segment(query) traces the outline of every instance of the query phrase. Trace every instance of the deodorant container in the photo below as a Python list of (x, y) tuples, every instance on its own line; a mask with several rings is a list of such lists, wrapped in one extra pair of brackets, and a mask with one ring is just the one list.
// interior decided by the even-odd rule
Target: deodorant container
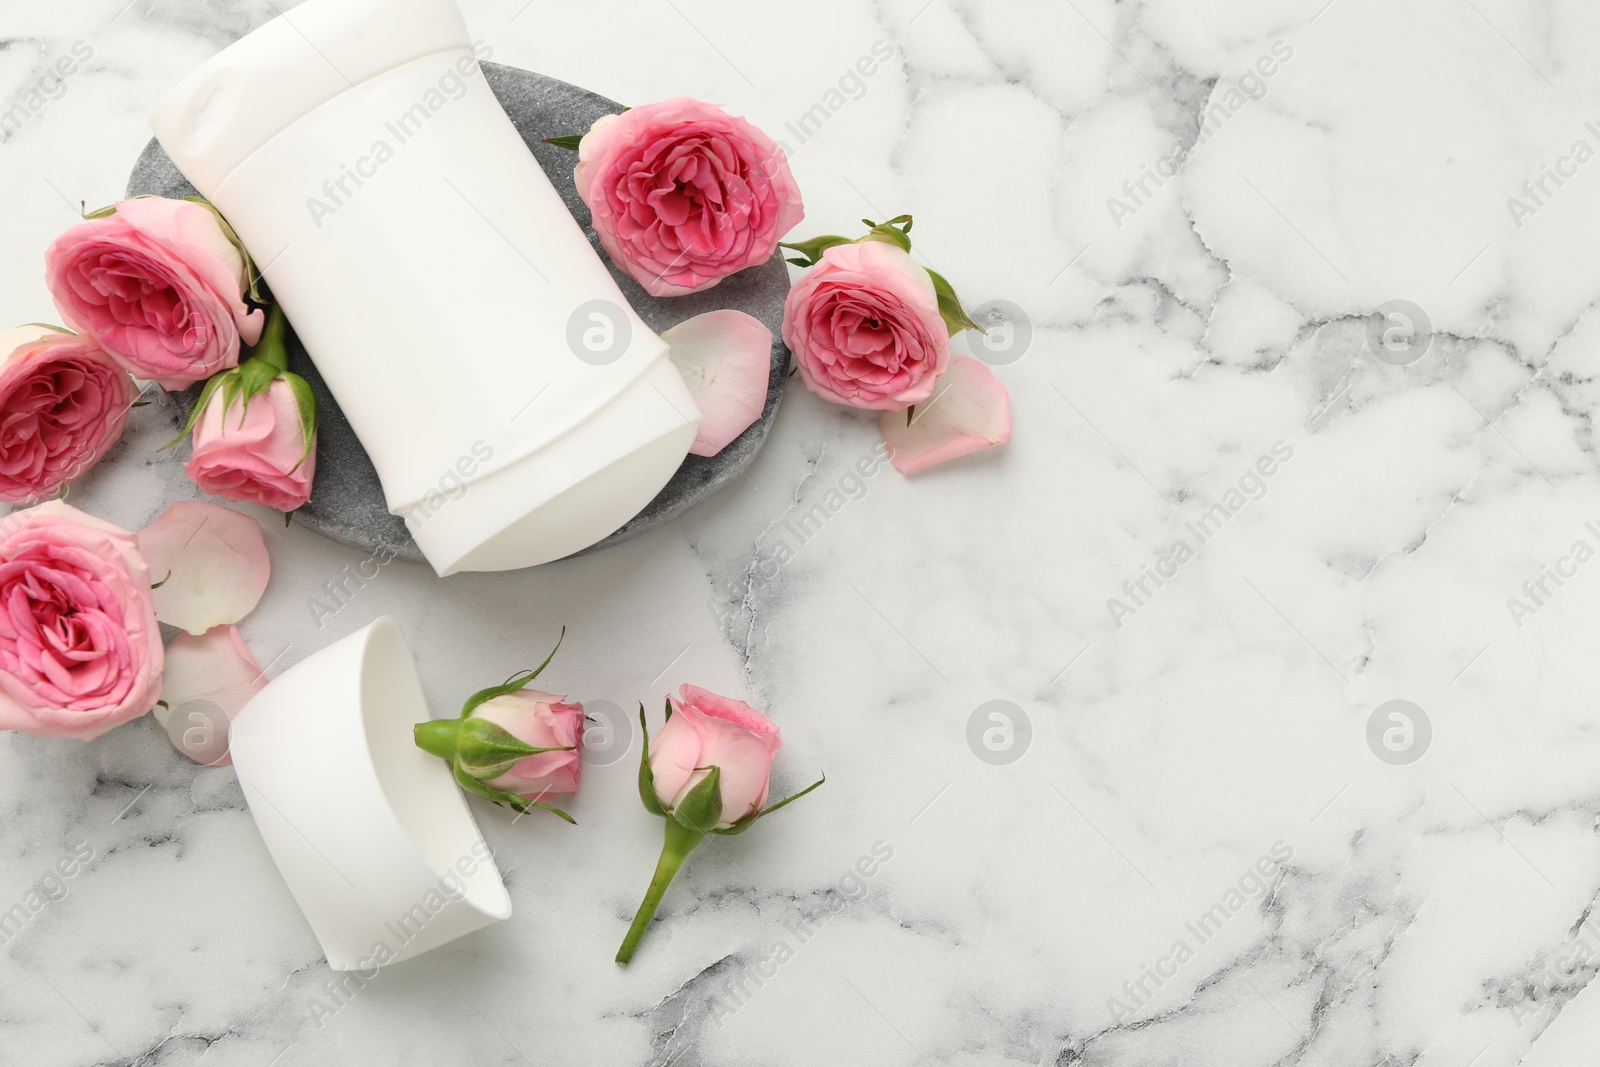
[(173, 162), (236, 229), (376, 466), (390, 511), (403, 517), (422, 551), (440, 574), (522, 568), (566, 556), (605, 537), (642, 509), (678, 468), (694, 438), (699, 414), (663, 343), (634, 312), (488, 87), (454, 0), (307, 0), (231, 45), (186, 78), (155, 107), (149, 122)]

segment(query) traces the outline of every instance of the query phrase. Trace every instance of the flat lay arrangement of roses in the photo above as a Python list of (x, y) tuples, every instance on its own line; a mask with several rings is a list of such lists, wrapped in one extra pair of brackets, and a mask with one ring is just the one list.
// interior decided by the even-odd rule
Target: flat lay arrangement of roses
[[(309, 500), (317, 471), (317, 406), (310, 386), (288, 368), (289, 324), (232, 227), (204, 200), (137, 197), (82, 216), (45, 253), (45, 276), (61, 325), (33, 323), (0, 334), (0, 502), (12, 506), (0, 528), (0, 729), (87, 741), (150, 714), (182, 754), (207, 767), (228, 764), (228, 724), (269, 682), (238, 628), (268, 586), (272, 565), (256, 518), (212, 501), (180, 500), (138, 531), (120, 529), (65, 502), (70, 483), (114, 451), (132, 408), (159, 390), (192, 391), (181, 431), (170, 445), (199, 494), (291, 513)], [(550, 142), (577, 152), (573, 178), (606, 255), (653, 296), (669, 298), (707, 290), (779, 253), (800, 270), (785, 301), (781, 335), (805, 388), (829, 403), (876, 413), (888, 458), (909, 474), (1009, 441), (1012, 420), (1006, 389), (982, 361), (952, 352), (951, 337), (975, 328), (948, 281), (914, 254), (911, 215), (862, 223), (855, 235), (796, 236), (805, 215), (800, 190), (779, 145), (747, 121), (696, 99), (680, 98), (629, 108)], [(654, 737), (646, 730), (638, 780), (641, 803), (664, 826), (663, 852), (615, 959), (629, 961), (684, 860), (709, 835), (738, 835), (823, 782), (769, 804), (771, 770), (782, 743), (777, 725), (741, 701), (686, 684), (667, 700)], [(458, 716), (417, 724), (415, 746), (447, 763), (460, 789), (521, 813), (542, 811), (573, 822), (561, 805), (580, 790), (586, 721), (582, 703), (534, 686), (556, 653), (543, 662), (466, 698)], [(758, 420), (766, 399), (773, 338), (767, 326), (731, 308), (687, 318), (662, 335), (703, 417), (691, 452), (714, 456)]]

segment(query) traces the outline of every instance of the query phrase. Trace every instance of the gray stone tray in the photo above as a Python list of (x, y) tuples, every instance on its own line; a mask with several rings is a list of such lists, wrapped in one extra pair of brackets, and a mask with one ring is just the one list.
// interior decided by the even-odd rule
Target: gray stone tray
[[(781, 253), (759, 267), (747, 269), (703, 293), (656, 299), (608, 260), (590, 224), (590, 213), (578, 196), (571, 176), (577, 153), (543, 143), (546, 137), (584, 133), (599, 116), (620, 112), (622, 106), (579, 87), (518, 68), (485, 62), (481, 67), (489, 85), (638, 314), (657, 334), (696, 314), (724, 308), (743, 310), (762, 321), (774, 334), (768, 394), (761, 418), (715, 457), (688, 456), (668, 484), (638, 515), (585, 553), (616, 544), (673, 520), (739, 476), (752, 461), (769, 432), (786, 382), (789, 353), (779, 335), (783, 304), (790, 284)], [(339, 542), (373, 552), (383, 548), (406, 560), (425, 562), (401, 519), (387, 512), (378, 476), (367, 454), (292, 330), (288, 339), (291, 369), (308, 380), (319, 403), (319, 459), (310, 501), (295, 513), (298, 523)], [(147, 194), (178, 197), (197, 193), (153, 139), (136, 162), (127, 187), (128, 196)], [(179, 419), (198, 395), (199, 385), (179, 395), (173, 416)]]

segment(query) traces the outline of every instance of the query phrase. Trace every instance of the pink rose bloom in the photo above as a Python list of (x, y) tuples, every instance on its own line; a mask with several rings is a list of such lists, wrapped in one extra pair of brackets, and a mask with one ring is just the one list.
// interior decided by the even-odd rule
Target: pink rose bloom
[(721, 819), (714, 829), (724, 829), (761, 810), (767, 799), (773, 761), (782, 744), (778, 727), (750, 705), (685, 683), (678, 698), (669, 698), (673, 713), (649, 746), (649, 762), (659, 804), (671, 813), (708, 774), (713, 766), (720, 769)]
[(655, 296), (676, 296), (708, 288), (737, 271), (768, 261), (781, 238), (804, 217), (800, 193), (780, 147), (759, 129), (713, 105), (687, 98), (675, 98), (599, 119), (581, 141), (574, 177), (579, 195), (588, 207), (601, 242), (613, 261)]
[(248, 309), (242, 297), (249, 285), (245, 259), (224, 232), (216, 215), (208, 207), (188, 201), (150, 197), (121, 201), (109, 217), (85, 220), (60, 236), (46, 252), (46, 279), (56, 306), (66, 323), (105, 349), (136, 377), (154, 380), (167, 389), (181, 389), (237, 364), (241, 342), (254, 345), (265, 321), (263, 311)]
[(301, 418), (292, 386), (282, 377), (273, 380), (267, 392), (223, 408), (226, 389), (214, 389), (193, 429), (191, 457), (185, 465), (186, 474), (204, 491), (227, 500), (256, 502), (287, 512), (303, 505), (310, 496), (316, 460), (315, 436), (308, 453)]
[(129, 376), (107, 354), (82, 337), (41, 326), (25, 326), (0, 334), (0, 501), (18, 505), (45, 498), (98, 461), (120, 437), (137, 390)]
[(132, 534), (55, 500), (0, 519), (0, 729), (14, 729), (41, 736), (90, 739), (151, 710), (160, 695), (164, 654), (151, 596), (151, 575)]
[(568, 751), (552, 751), (522, 757), (507, 772), (485, 782), (489, 787), (537, 801), (558, 795), (578, 793), (582, 767), (580, 754), (584, 720), (582, 704), (564, 703), (565, 697), (524, 689), (493, 698), (475, 707), (468, 717), (490, 721), (521, 741), (535, 748), (572, 748)]
[(949, 335), (929, 274), (898, 246), (882, 241), (868, 240), (827, 248), (819, 261), (789, 290), (781, 331), (807, 387), (825, 400), (860, 408), (901, 411), (928, 398), (950, 359)]

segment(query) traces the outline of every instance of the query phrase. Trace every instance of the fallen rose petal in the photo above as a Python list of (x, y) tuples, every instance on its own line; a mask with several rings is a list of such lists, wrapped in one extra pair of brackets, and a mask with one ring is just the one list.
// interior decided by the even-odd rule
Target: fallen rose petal
[(214, 627), (236, 623), (250, 613), (259, 601), (270, 575), (270, 562), (261, 529), (255, 519), (221, 505), (196, 501), (179, 501), (137, 534), (138, 545), (158, 586), (152, 594), (158, 620), (198, 636)]
[(702, 456), (715, 456), (759, 418), (765, 406), (771, 366), (772, 332), (751, 315), (735, 310), (719, 310), (692, 317), (661, 334), (670, 346), (670, 354), (703, 417), (690, 453)]
[(232, 720), (268, 681), (233, 624), (215, 627), (203, 635), (179, 634), (167, 647), (162, 700), (168, 707), (155, 709), (155, 717), (164, 726), (173, 745), (180, 752), (206, 767), (231, 764), (227, 735)]
[(933, 465), (1010, 441), (1011, 419), (1009, 396), (1004, 386), (983, 362), (971, 356), (955, 356), (937, 381), (929, 401), (916, 405), (909, 415), (906, 411), (884, 411), (880, 419), (880, 431), (891, 452), (891, 462), (902, 474), (910, 474)]

